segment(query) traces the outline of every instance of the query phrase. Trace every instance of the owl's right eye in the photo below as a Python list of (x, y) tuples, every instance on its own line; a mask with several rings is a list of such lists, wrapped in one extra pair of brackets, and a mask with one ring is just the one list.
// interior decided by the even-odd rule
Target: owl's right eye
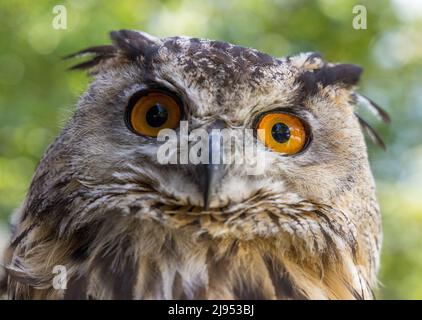
[(258, 132), (257, 134), (259, 139), (264, 142), (266, 146), (275, 151), (287, 155), (293, 155), (298, 153), (305, 149), (308, 141), (309, 143), (309, 133), (301, 119), (291, 114), (279, 112), (273, 112), (262, 115), (257, 125)]
[(142, 92), (129, 107), (126, 121), (131, 129), (135, 132), (139, 134), (152, 137), (156, 137), (161, 129), (173, 129), (178, 127), (181, 116), (181, 109), (178, 101), (172, 95), (160, 90), (151, 90), (146, 92)]

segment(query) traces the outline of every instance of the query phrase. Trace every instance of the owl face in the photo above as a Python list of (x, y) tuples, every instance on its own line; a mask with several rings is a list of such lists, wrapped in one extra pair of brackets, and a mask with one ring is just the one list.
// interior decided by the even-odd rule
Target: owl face
[[(21, 278), (30, 278), (32, 283), (49, 283), (51, 275), (44, 262), (72, 266), (73, 278), (85, 281), (81, 276), (87, 269), (93, 284), (94, 296), (108, 297), (96, 279), (115, 277), (116, 289), (139, 280), (139, 297), (161, 297), (161, 291), (145, 287), (159, 270), (166, 288), (172, 288), (175, 271), (179, 273), (188, 296), (193, 298), (195, 287), (208, 287), (210, 297), (244, 297), (236, 293), (236, 286), (266, 291), (263, 297), (364, 298), (372, 296), (371, 289), (375, 285), (380, 246), (380, 216), (361, 128), (376, 141), (382, 143), (378, 135), (354, 110), (357, 102), (363, 103), (383, 120), (388, 120), (388, 115), (371, 101), (354, 91), (362, 70), (354, 65), (329, 63), (313, 52), (285, 58), (274, 58), (258, 51), (221, 42), (182, 37), (159, 39), (137, 31), (122, 30), (110, 33), (114, 44), (89, 48), (76, 54), (92, 54), (92, 59), (76, 65), (74, 69), (88, 69), (94, 78), (87, 92), (81, 97), (74, 115), (55, 142), (47, 150), (35, 174), (27, 197), (18, 215), (9, 255), (9, 271), (20, 294), (25, 295), (28, 287), (20, 284)], [(177, 160), (162, 163), (163, 148)], [(214, 161), (214, 154), (218, 160), (226, 154), (235, 154), (234, 161)], [(162, 132), (172, 133), (177, 140), (163, 139)], [(205, 161), (194, 162), (189, 155), (194, 155)], [(249, 169), (260, 162), (258, 172)], [(220, 142), (229, 136), (229, 145)], [(197, 148), (200, 137), (206, 141)], [(37, 247), (40, 239), (46, 243)]]
[[(95, 79), (87, 93), (82, 98), (70, 127), (82, 133), (73, 137), (74, 159), (75, 167), (84, 168), (79, 173), (84, 181), (101, 184), (116, 179), (126, 187), (141, 185), (164, 205), (190, 207), (198, 211), (227, 209), (247, 203), (258, 196), (263, 199), (277, 195), (279, 199), (306, 199), (332, 206), (339, 196), (354, 189), (357, 177), (366, 179), (366, 149), (351, 102), (355, 99), (350, 88), (358, 79), (361, 70), (357, 66), (344, 65), (340, 68), (326, 63), (317, 54), (302, 54), (295, 57), (277, 59), (257, 51), (221, 42), (178, 37), (159, 39), (136, 32), (114, 33), (114, 39), (119, 47), (94, 67)], [(145, 132), (133, 130), (129, 113), (140, 99), (154, 92), (170, 97), (179, 108), (177, 120), (185, 121), (191, 130), (200, 128), (209, 132), (217, 126), (239, 136), (245, 129), (256, 130), (257, 124), (263, 117), (286, 117), (300, 123), (303, 136), (298, 150), (291, 154), (255, 139), (265, 162), (260, 174), (249, 174), (244, 164), (220, 165), (213, 177), (204, 180), (210, 166), (191, 164), (160, 164), (156, 157), (163, 142)], [(248, 148), (253, 146), (243, 144), (240, 153), (245, 164), (254, 153)], [(292, 134), (283, 118), (278, 122)], [(269, 131), (275, 129), (274, 124), (263, 128)], [(177, 122), (172, 127), (177, 133), (180, 127)], [(180, 146), (176, 146), (174, 152), (180, 153)], [(324, 74), (318, 74), (317, 70), (324, 70)], [(188, 146), (194, 145), (194, 141), (189, 141)]]

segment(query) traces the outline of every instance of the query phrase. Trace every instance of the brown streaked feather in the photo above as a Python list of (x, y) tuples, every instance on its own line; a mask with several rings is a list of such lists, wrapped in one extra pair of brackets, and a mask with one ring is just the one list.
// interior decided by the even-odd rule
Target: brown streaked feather
[(355, 114), (355, 115), (358, 119), (361, 126), (365, 133), (367, 133), (370, 138), (376, 145), (380, 147), (384, 150), (386, 150), (386, 146), (383, 140), (371, 125), (356, 113)]
[(101, 270), (101, 277), (102, 283), (110, 286), (110, 290), (112, 293), (113, 299), (118, 300), (128, 300), (134, 298), (134, 289), (136, 281), (138, 269), (137, 264), (134, 260), (133, 256), (127, 257), (127, 260), (123, 262), (125, 267), (119, 265), (119, 268), (113, 268), (113, 262), (116, 256), (111, 256), (102, 257), (98, 262), (99, 266)]
[(123, 52), (126, 56), (133, 59), (149, 50), (151, 50), (153, 46), (153, 42), (143, 35), (142, 33), (130, 30), (121, 30), (115, 31), (110, 32), (110, 37), (113, 42), (117, 48)]
[(352, 64), (338, 64), (336, 65), (328, 65), (321, 68), (312, 71), (307, 71), (303, 73), (299, 76), (298, 81), (303, 84), (304, 89), (306, 93), (312, 95), (316, 93), (318, 88), (318, 83), (324, 87), (331, 85), (338, 84), (342, 84), (346, 86), (351, 86), (357, 84), (363, 71), (362, 67)]
[(110, 32), (110, 37), (114, 45), (103, 45), (91, 47), (82, 50), (64, 57), (64, 59), (69, 59), (81, 56), (90, 55), (95, 55), (92, 59), (78, 64), (69, 68), (69, 70), (80, 70), (93, 68), (102, 62), (110, 58), (117, 56), (119, 53), (124, 56), (130, 59), (134, 59), (151, 51), (154, 51), (155, 47), (154, 42), (142, 33), (130, 30), (119, 30)]
[(97, 56), (92, 59), (75, 65), (67, 69), (70, 70), (83, 70), (92, 68), (99, 64), (99, 63), (105, 59), (105, 58), (101, 56)]
[(342, 83), (346, 85), (354, 85), (358, 82), (363, 71), (362, 67), (352, 64), (338, 64), (333, 66), (328, 66), (320, 69), (315, 72), (315, 80), (317, 83), (321, 83), (324, 87), (333, 84), (338, 83)]
[(294, 285), (285, 272), (282, 266), (278, 265), (274, 260), (274, 258), (268, 255), (264, 255), (263, 259), (266, 265), (275, 290), (276, 295), (276, 299), (298, 299), (302, 300), (307, 298), (296, 291)]
[(366, 107), (378, 118), (382, 121), (387, 124), (391, 123), (391, 119), (388, 113), (382, 108), (369, 98), (361, 94), (359, 94), (358, 96), (357, 94), (358, 101), (363, 102)]
[(74, 278), (70, 280), (69, 281), (67, 285), (67, 290), (65, 290), (65, 293), (63, 298), (66, 300), (85, 300), (89, 297), (87, 296), (88, 288), (88, 280), (86, 276), (80, 276)]
[(63, 59), (70, 59), (82, 56), (89, 55), (95, 55), (91, 59), (75, 65), (67, 69), (70, 70), (80, 70), (89, 69), (94, 67), (99, 64), (103, 61), (115, 56), (118, 50), (112, 45), (104, 45), (100, 46), (90, 47), (69, 55), (64, 57)]
[(231, 273), (232, 273), (231, 280), (233, 284), (233, 294), (235, 299), (244, 300), (272, 300), (276, 298), (274, 283), (273, 283), (269, 274), (269, 271), (260, 253), (255, 248), (251, 248), (248, 244), (240, 246), (242, 249), (239, 254), (230, 258), (232, 260)]
[(117, 51), (115, 46), (111, 45), (101, 45), (99, 46), (95, 46), (87, 48), (72, 54), (63, 57), (63, 59), (69, 59), (92, 54), (99, 56), (110, 56), (115, 55)]
[(36, 288), (37, 288), (43, 285), (42, 284), (39, 279), (35, 278), (32, 277), (23, 271), (13, 267), (9, 266), (5, 266), (5, 269), (9, 278), (15, 282), (30, 286)]

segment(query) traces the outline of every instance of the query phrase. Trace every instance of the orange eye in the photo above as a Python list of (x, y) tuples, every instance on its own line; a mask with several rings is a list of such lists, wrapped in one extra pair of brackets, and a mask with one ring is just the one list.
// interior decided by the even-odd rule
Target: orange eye
[(153, 137), (157, 136), (160, 130), (168, 128), (173, 129), (178, 127), (181, 116), (181, 111), (178, 103), (172, 96), (160, 91), (151, 91), (146, 94), (142, 95), (135, 103), (131, 109), (128, 119), (130, 121), (130, 125), (133, 130), (139, 134)]
[(301, 151), (305, 146), (307, 139), (307, 135), (304, 124), (302, 122), (299, 118), (290, 114), (280, 113), (268, 113), (261, 118), (257, 126), (257, 135), (260, 140), (264, 142), (266, 146), (277, 152), (292, 155)]

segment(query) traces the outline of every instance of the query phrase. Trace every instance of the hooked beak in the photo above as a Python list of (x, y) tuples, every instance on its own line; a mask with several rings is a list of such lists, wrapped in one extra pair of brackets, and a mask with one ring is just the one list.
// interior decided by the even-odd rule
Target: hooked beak
[[(223, 151), (222, 147), (221, 130), (225, 127), (222, 121), (218, 120), (209, 127), (208, 144), (208, 152), (209, 158), (208, 164), (201, 164), (199, 170), (200, 183), (203, 195), (203, 201), (205, 210), (208, 210), (213, 199), (221, 185), (221, 181), (225, 173), (225, 167), (222, 162)], [(219, 130), (212, 130), (217, 129)]]

